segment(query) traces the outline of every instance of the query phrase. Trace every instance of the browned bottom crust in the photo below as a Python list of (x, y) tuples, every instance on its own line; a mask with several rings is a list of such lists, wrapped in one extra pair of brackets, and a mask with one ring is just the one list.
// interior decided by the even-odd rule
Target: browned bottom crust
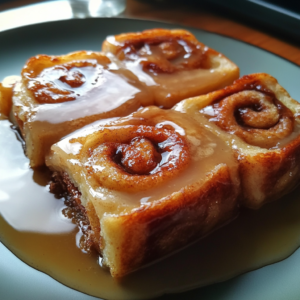
[(68, 208), (62, 212), (70, 219), (79, 227), (83, 234), (83, 239), (80, 244), (81, 249), (86, 252), (90, 252), (92, 248), (96, 249), (101, 255), (100, 246), (100, 226), (98, 217), (97, 217), (93, 206), (89, 205), (85, 208), (81, 203), (81, 194), (78, 189), (71, 181), (69, 177), (66, 173), (53, 172), (50, 183), (50, 192), (56, 195), (56, 197), (60, 198), (64, 197), (65, 199), (64, 203)]

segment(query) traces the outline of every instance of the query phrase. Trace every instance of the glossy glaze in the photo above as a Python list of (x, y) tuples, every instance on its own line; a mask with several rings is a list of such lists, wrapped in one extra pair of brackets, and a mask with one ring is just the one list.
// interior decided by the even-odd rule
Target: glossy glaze
[(22, 80), (14, 87), (13, 104), (13, 111), (16, 122), (20, 128), (26, 143), (26, 153), (29, 158), (33, 167), (44, 165), (44, 158), (51, 145), (67, 134), (90, 123), (100, 119), (126, 115), (136, 110), (140, 107), (149, 105), (153, 103), (152, 96), (147, 92), (147, 88), (129, 71), (115, 66), (105, 55), (95, 52), (81, 51), (62, 56), (53, 56), (41, 55), (30, 58), (22, 71)]
[[(76, 133), (61, 141), (52, 147), (52, 153), (47, 159), (47, 165), (54, 170), (65, 170), (76, 182), (81, 188), (83, 195), (83, 203), (92, 196), (99, 207), (99, 212), (104, 210), (100, 206), (100, 202), (106, 207), (108, 203), (115, 208), (111, 211), (117, 212), (128, 211), (142, 203), (154, 201), (167, 196), (194, 182), (204, 181), (207, 173), (214, 169), (217, 165), (223, 163), (236, 169), (236, 163), (229, 147), (217, 137), (197, 126), (195, 122), (180, 113), (161, 110), (154, 107), (150, 107), (124, 118), (111, 123), (107, 129), (95, 125), (91, 128), (87, 128)], [(136, 174), (129, 174), (115, 162), (113, 168), (109, 162), (113, 158), (107, 158), (107, 145), (111, 146), (114, 150), (111, 157), (115, 155), (119, 146), (126, 146), (133, 139), (140, 136), (148, 137), (155, 142), (153, 146), (157, 148), (159, 143), (162, 151), (159, 164), (149, 175), (136, 176)], [(123, 176), (134, 182), (125, 181), (123, 186)], [(100, 155), (104, 150), (105, 156)], [(106, 177), (108, 181), (102, 182)], [(142, 182), (145, 177), (145, 183)]]
[(101, 84), (102, 81), (100, 77), (103, 72), (103, 66), (99, 65), (96, 60), (86, 60), (58, 65), (44, 69), (43, 71), (34, 78), (30, 79), (28, 83), (28, 89), (33, 93), (34, 97), (40, 104), (51, 103), (58, 103), (76, 100), (77, 99), (88, 91), (94, 88), (97, 84)]
[[(160, 109), (156, 107), (147, 107), (131, 115), (104, 126), (93, 127), (92, 133), (87, 126), (88, 134), (83, 130), (74, 134), (52, 146), (46, 161), (47, 166), (52, 170), (68, 176), (81, 194), (81, 201), (91, 222), (92, 232), (100, 232), (100, 236), (92, 239), (103, 255), (105, 264), (110, 267), (112, 276), (121, 277), (184, 246), (236, 216), (237, 210), (237, 197), (239, 190), (239, 182), (237, 174), (237, 166), (230, 148), (226, 144), (197, 124), (186, 115), (173, 111)], [(152, 155), (154, 165), (147, 174), (133, 173), (134, 169), (143, 170), (144, 158)], [(142, 154), (141, 143), (135, 143), (136, 139), (146, 139), (143, 143), (148, 152)], [(130, 168), (126, 167), (123, 162), (129, 162)]]
[(104, 42), (102, 49), (117, 64), (122, 65), (133, 72), (140, 80), (148, 85), (155, 98), (155, 104), (168, 108), (171, 107), (181, 100), (193, 96), (199, 95), (226, 86), (239, 76), (239, 70), (235, 65), (221, 54), (199, 42), (190, 32), (183, 30), (178, 30), (153, 29), (141, 32), (122, 34), (108, 37)]
[(208, 69), (211, 67), (211, 63), (208, 58), (209, 48), (199, 43), (185, 39), (185, 36), (179, 37), (174, 37), (174, 39), (171, 34), (168, 36), (156, 36), (146, 38), (142, 38), (139, 40), (130, 40), (120, 41), (112, 36), (107, 39), (107, 41), (116, 47), (120, 47), (117, 52), (118, 59), (128, 61), (139, 61), (145, 71), (149, 72), (155, 75), (162, 73), (172, 73), (184, 70), (193, 69)]

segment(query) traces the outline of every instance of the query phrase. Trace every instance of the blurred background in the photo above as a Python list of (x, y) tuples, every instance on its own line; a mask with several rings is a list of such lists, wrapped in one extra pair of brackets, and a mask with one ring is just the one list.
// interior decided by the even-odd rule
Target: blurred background
[(75, 18), (96, 17), (119, 17), (157, 20), (174, 23), (206, 30), (232, 37), (265, 49), (290, 60), (300, 65), (300, 6), (298, 0), (210, 0), (89, 0), (64, 0), (58, 1), (18, 0), (0, 0), (0, 31), (28, 24)]

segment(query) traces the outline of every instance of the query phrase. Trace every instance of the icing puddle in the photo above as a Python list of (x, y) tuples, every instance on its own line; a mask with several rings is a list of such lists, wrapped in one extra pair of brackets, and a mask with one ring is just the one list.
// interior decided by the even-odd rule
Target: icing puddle
[(199, 287), (228, 279), (240, 274), (281, 260), (287, 257), (300, 246), (300, 203), (299, 199), (300, 188), (276, 202), (269, 204), (257, 211), (244, 210), (236, 220), (189, 247), (159, 262), (127, 276), (121, 281), (117, 281), (111, 278), (110, 273), (99, 265), (99, 259), (96, 253), (85, 254), (75, 245), (80, 235), (75, 224), (65, 217), (62, 212), (65, 207), (62, 199), (57, 199), (48, 192), (47, 182), (49, 175), (46, 170), (34, 171), (29, 168), (28, 161), (23, 152), (22, 145), (17, 139), (7, 120), (1, 120), (0, 125), (0, 144), (5, 146), (0, 148), (0, 164), (1, 168), (0, 181), (0, 241), (25, 263), (49, 275), (58, 281), (72, 288), (87, 294), (107, 299), (122, 300), (144, 299), (151, 298), (166, 293), (174, 293)]

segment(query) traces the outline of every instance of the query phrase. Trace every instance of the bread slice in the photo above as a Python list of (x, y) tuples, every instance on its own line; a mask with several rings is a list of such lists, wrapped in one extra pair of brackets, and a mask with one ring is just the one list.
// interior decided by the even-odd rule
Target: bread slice
[(166, 108), (170, 108), (178, 102), (188, 97), (204, 94), (223, 87), (230, 84), (239, 77), (239, 68), (232, 62), (222, 54), (206, 46), (200, 42), (189, 32), (185, 30), (179, 30), (153, 29), (141, 32), (133, 33), (127, 33), (108, 37), (103, 44), (102, 49), (116, 64), (124, 66), (135, 74), (140, 80), (148, 85), (155, 98), (155, 104)]
[(111, 61), (104, 54), (96, 52), (80, 51), (61, 56), (54, 56), (40, 55), (30, 58), (22, 70), (21, 79), (14, 87), (13, 100), (13, 113), (15, 121), (22, 133), (26, 144), (26, 153), (30, 160), (31, 167), (36, 167), (44, 164), (45, 156), (51, 145), (58, 141), (67, 134), (99, 119), (127, 115), (136, 110), (140, 107), (150, 105), (153, 101), (143, 86), (130, 71), (110, 67)]
[(245, 206), (252, 208), (258, 208), (265, 203), (279, 198), (291, 191), (300, 181), (300, 104), (291, 98), (286, 90), (278, 84), (277, 80), (268, 74), (260, 73), (245, 76), (234, 82), (234, 84), (218, 91), (183, 101), (176, 106), (174, 110), (186, 113), (200, 124), (215, 134), (232, 147), (239, 165), (242, 189), (242, 200)]
[(103, 257), (103, 263), (110, 268), (112, 276), (118, 278), (159, 259), (187, 245), (228, 222), (236, 216), (238, 210), (237, 197), (239, 193), (239, 182), (236, 163), (231, 150), (222, 140), (200, 126), (188, 116), (174, 111), (168, 111), (153, 107), (148, 107), (131, 115), (106, 124), (94, 123), (69, 136), (52, 146), (46, 161), (48, 167), (62, 178), (67, 178), (68, 185), (73, 189), (75, 197), (85, 212), (91, 224), (94, 244)]

